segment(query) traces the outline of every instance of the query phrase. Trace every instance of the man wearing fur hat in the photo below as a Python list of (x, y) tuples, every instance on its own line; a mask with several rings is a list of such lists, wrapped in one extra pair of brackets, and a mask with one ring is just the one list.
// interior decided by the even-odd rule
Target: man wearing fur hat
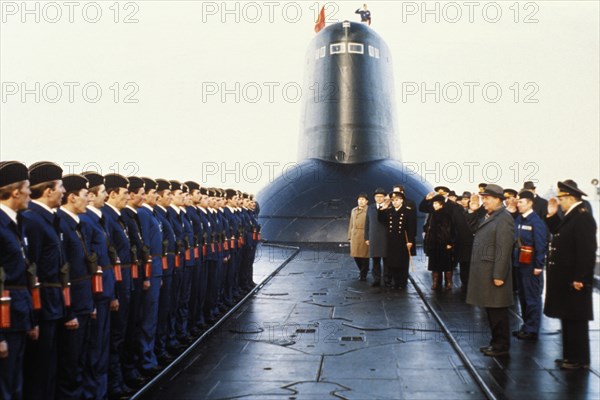
[(508, 308), (513, 305), (512, 276), (512, 263), (511, 258), (514, 234), (514, 220), (503, 205), (503, 190), (500, 186), (489, 183), (481, 193), (485, 214), (483, 218), (478, 218), (479, 212), (478, 198), (472, 199), (470, 207), (472, 212), (469, 216), (472, 226), (476, 228), (472, 251), (466, 302), (476, 306), (485, 307), (487, 314), (492, 337), (489, 345), (481, 347), (480, 351), (487, 356), (507, 355), (510, 345)]

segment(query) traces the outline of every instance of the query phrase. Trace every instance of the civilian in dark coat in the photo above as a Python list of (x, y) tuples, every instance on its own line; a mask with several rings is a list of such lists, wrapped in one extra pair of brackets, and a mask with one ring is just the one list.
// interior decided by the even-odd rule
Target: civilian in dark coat
[(428, 256), (428, 270), (432, 272), (432, 289), (437, 290), (441, 285), (443, 271), (446, 279), (446, 289), (452, 289), (453, 249), (455, 235), (454, 226), (450, 209), (452, 206), (446, 204), (445, 198), (440, 195), (436, 195), (431, 200), (433, 211), (430, 218), (428, 231), (425, 237), (425, 245)]
[(455, 262), (459, 262), (460, 271), (461, 291), (465, 296), (467, 290), (470, 265), (474, 236), (474, 231), (470, 226), (467, 218), (469, 211), (469, 205), (471, 196), (471, 192), (464, 192), (457, 200), (456, 207), (453, 207), (452, 212), (453, 219), (456, 234), (454, 248), (454, 254)]
[[(451, 191), (456, 199), (456, 194), (445, 186), (436, 186), (433, 191), (427, 194), (419, 204), (418, 211), (428, 214), (426, 218), (425, 223), (423, 227), (423, 233), (424, 237), (426, 236), (430, 226), (431, 215), (434, 211), (432, 201), (433, 197), (437, 195), (441, 195), (446, 203), (448, 202), (448, 196)], [(427, 246), (424, 247), (425, 254), (427, 254)]]
[[(561, 319), (563, 342), (563, 358), (556, 361), (562, 369), (588, 368), (590, 360), (589, 333), (588, 321), (593, 319), (593, 306), (592, 295), (596, 248), (596, 224), (594, 218), (585, 208), (580, 197), (585, 195), (573, 181), (558, 182), (558, 201), (552, 198), (548, 208), (548, 217), (546, 221), (550, 231), (553, 235), (548, 255), (546, 294), (544, 312), (548, 317)], [(559, 204), (565, 215), (562, 221), (557, 214)]]
[[(386, 258), (387, 244), (387, 239), (385, 226), (378, 220), (378, 209), (382, 207), (386, 194), (383, 189), (379, 188), (375, 190), (374, 196), (375, 202), (367, 207), (364, 229), (364, 238), (369, 248), (369, 256), (373, 261), (372, 272), (374, 280), (372, 286), (380, 286), (381, 282), (381, 273), (382, 267), (381, 262)], [(391, 283), (386, 280), (386, 284)]]

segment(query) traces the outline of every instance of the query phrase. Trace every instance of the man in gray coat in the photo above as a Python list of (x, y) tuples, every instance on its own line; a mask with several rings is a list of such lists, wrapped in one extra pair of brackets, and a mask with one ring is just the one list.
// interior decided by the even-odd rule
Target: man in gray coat
[(478, 218), (482, 213), (478, 212), (479, 202), (478, 196), (474, 194), (470, 206), (472, 213), (467, 216), (475, 234), (472, 252), (466, 303), (486, 308), (489, 323), (492, 337), (489, 346), (485, 346), (480, 349), (486, 356), (498, 356), (508, 354), (510, 344), (508, 308), (513, 305), (512, 272), (512, 264), (511, 259), (514, 237), (514, 220), (503, 204), (503, 190), (499, 185), (489, 184), (481, 194), (484, 208), (486, 213), (482, 219)]
[[(381, 285), (381, 265), (382, 259), (386, 257), (386, 253), (387, 239), (385, 226), (378, 220), (378, 209), (382, 207), (386, 194), (385, 190), (381, 188), (377, 188), (374, 193), (375, 203), (368, 206), (366, 216), (364, 228), (364, 238), (369, 248), (369, 256), (373, 261), (372, 273), (374, 280), (372, 286), (377, 287)], [(391, 286), (391, 277), (385, 279), (385, 284)], [(390, 274), (386, 273), (386, 277)]]

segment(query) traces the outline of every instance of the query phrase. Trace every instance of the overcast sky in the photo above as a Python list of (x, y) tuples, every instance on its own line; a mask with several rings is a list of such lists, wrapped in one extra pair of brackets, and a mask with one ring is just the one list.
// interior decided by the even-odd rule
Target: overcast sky
[[(321, 2), (206, 2), (170, 1), (117, 2), (27, 2), (27, 12), (21, 2), (2, 1), (0, 76), (2, 87), (0, 134), (0, 159), (19, 159), (29, 164), (39, 160), (53, 160), (78, 173), (84, 167), (169, 179), (193, 179), (209, 186), (236, 187), (255, 193), (296, 160), (302, 100), (312, 93), (297, 93), (303, 82), (306, 51)], [(402, 160), (423, 173), (431, 184), (444, 183), (457, 191), (472, 190), (480, 180), (495, 181), (505, 187), (520, 188), (526, 178), (536, 180), (542, 195), (561, 179), (574, 178), (589, 195), (596, 191), (589, 182), (599, 176), (599, 2), (593, 1), (474, 2), (426, 2), (393, 2), (368, 2), (373, 18), (372, 28), (388, 43), (393, 61)], [(360, 19), (354, 12), (362, 2), (327, 3), (328, 22)]]

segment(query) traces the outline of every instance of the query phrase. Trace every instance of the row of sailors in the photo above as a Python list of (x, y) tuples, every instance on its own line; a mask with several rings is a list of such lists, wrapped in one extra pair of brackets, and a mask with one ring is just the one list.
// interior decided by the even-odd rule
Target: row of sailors
[(88, 399), (127, 398), (157, 373), (224, 311), (256, 285), (252, 280), (254, 256), (260, 233), (253, 196), (231, 189), (206, 189), (195, 182), (131, 177), (114, 174), (103, 176), (93, 172), (65, 175), (57, 163), (39, 162), (27, 167), (22, 162), (0, 162), (0, 292), (2, 296), (0, 320), (0, 399)]

